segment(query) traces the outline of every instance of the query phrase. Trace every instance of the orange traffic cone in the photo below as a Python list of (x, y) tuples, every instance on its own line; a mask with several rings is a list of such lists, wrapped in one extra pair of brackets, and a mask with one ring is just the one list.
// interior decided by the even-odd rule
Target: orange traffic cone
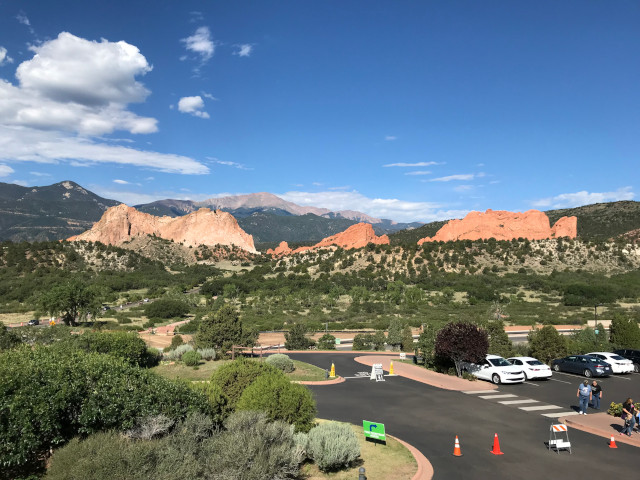
[(609, 448), (617, 448), (617, 446), (615, 442), (614, 436), (612, 434), (611, 437), (609, 445)]
[(497, 455), (503, 455), (504, 453), (500, 451), (500, 448), (499, 441), (497, 433), (495, 433), (494, 440), (493, 450), (491, 452), (492, 454)]
[(456, 456), (462, 456), (459, 440), (457, 435), (456, 437), (455, 439), (455, 443), (453, 455)]

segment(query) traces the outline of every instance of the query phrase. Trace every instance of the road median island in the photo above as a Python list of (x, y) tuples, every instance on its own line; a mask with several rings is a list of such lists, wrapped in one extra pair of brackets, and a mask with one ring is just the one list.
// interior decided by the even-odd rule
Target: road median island
[(608, 440), (613, 436), (616, 443), (622, 443), (637, 447), (640, 447), (640, 434), (634, 431), (632, 436), (620, 435), (623, 425), (623, 420), (619, 417), (615, 417), (603, 412), (601, 413), (582, 415), (576, 415), (567, 417), (559, 418), (559, 422), (563, 423), (572, 428), (596, 435), (604, 438)]
[[(449, 375), (434, 372), (421, 367), (396, 361), (394, 364), (394, 374), (401, 376), (442, 389), (457, 391), (494, 390), (497, 386), (487, 382), (481, 381), (472, 381)], [(384, 370), (389, 371), (390, 361), (397, 360), (388, 356), (366, 355), (357, 357), (353, 360), (357, 362), (371, 367), (375, 363), (381, 363)]]

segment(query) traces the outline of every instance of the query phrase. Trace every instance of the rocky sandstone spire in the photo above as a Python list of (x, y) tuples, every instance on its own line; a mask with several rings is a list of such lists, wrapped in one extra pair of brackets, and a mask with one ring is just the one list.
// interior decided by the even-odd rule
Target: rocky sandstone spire
[(215, 211), (205, 208), (181, 217), (158, 217), (137, 211), (135, 208), (122, 204), (106, 209), (101, 219), (89, 230), (81, 234), (67, 239), (71, 241), (83, 240), (90, 241), (98, 241), (106, 244), (119, 245), (139, 235), (153, 235), (189, 246), (206, 245), (213, 245), (217, 244), (235, 246), (251, 253), (257, 253), (252, 236), (242, 230), (233, 216), (227, 212)]
[(287, 242), (281, 242), (276, 249), (270, 249), (265, 253), (275, 255), (285, 255), (332, 246), (336, 246), (346, 249), (353, 249), (365, 247), (368, 243), (381, 244), (389, 244), (389, 239), (387, 235), (377, 237), (371, 224), (365, 223), (359, 223), (349, 227), (344, 231), (324, 239), (313, 246), (309, 247), (301, 247), (292, 251), (288, 246)]
[(563, 237), (575, 238), (577, 234), (577, 217), (561, 217), (551, 229), (547, 214), (537, 210), (530, 210), (525, 213), (504, 211), (494, 211), (490, 209), (485, 212), (471, 212), (463, 219), (450, 221), (439, 230), (434, 237), (426, 237), (418, 241), (418, 246), (425, 242), (438, 241), (475, 240), (493, 238), (500, 240), (510, 240), (520, 238), (525, 238), (531, 240), (538, 240)]

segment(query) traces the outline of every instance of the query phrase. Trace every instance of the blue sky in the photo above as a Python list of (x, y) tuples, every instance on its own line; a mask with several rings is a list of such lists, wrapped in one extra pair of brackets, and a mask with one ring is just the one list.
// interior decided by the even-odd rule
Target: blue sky
[(109, 2), (0, 0), (0, 180), (33, 187), (70, 179), (103, 196), (133, 205), (163, 198), (202, 199), (216, 196), (267, 191), (302, 205), (355, 210), (400, 221), (424, 221), (460, 217), (470, 210), (501, 209), (518, 211), (569, 207), (605, 201), (638, 199), (640, 156), (640, 3), (636, 1), (320, 1), (211, 1), (151, 2), (134, 0)]

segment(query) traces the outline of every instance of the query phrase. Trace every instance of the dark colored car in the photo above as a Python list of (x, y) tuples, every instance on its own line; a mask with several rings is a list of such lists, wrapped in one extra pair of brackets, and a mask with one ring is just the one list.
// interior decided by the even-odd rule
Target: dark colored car
[(612, 371), (611, 367), (608, 363), (601, 360), (596, 357), (589, 355), (572, 355), (559, 359), (553, 360), (551, 367), (556, 372), (566, 372), (580, 374), (584, 375), (585, 377), (604, 376), (612, 375)]
[(33, 319), (28, 322), (29, 327), (30, 326), (35, 326), (40, 324), (39, 320), (37, 319)]
[(634, 369), (635, 373), (640, 373), (640, 350), (628, 349), (620, 349), (612, 352), (632, 361), (634, 364)]

